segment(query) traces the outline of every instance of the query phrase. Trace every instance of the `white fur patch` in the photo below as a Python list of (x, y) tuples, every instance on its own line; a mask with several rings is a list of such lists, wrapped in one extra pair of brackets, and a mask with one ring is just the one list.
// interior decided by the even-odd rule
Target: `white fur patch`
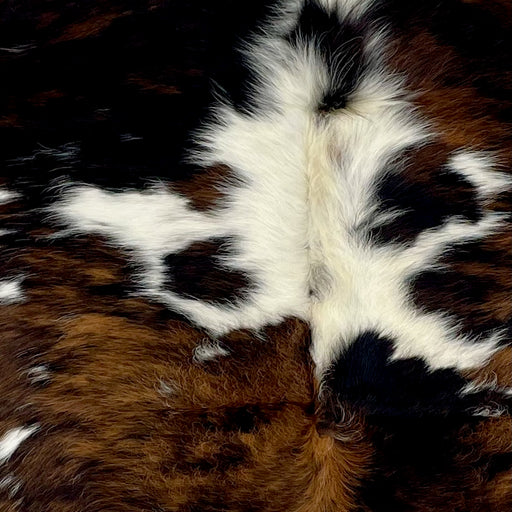
[(22, 279), (18, 278), (16, 279), (8, 279), (0, 280), (0, 304), (4, 305), (22, 302), (24, 300), (24, 296), (21, 287), (21, 283)]
[(36, 425), (28, 427), (18, 427), (11, 430), (4, 434), (0, 439), (0, 464), (5, 463), (14, 453), (23, 441), (25, 440), (38, 430), (39, 426)]
[[(232, 193), (230, 207), (211, 214), (191, 210), (184, 198), (167, 190), (157, 189), (140, 192), (112, 193), (89, 187), (78, 187), (67, 194), (53, 209), (54, 215), (70, 227), (68, 234), (83, 232), (97, 233), (125, 248), (143, 267), (140, 277), (140, 292), (158, 300), (188, 316), (195, 323), (217, 334), (247, 326), (259, 328), (271, 323), (277, 323), (287, 316), (305, 317), (308, 309), (307, 288), (307, 256), (304, 250), (296, 251), (304, 242), (305, 215), (304, 200), (297, 186), (295, 176), (290, 172), (289, 177), (270, 174), (279, 170), (268, 167), (269, 180), (264, 179)], [(183, 250), (195, 241), (228, 236), (235, 237), (239, 253), (227, 258), (224, 263), (235, 269), (239, 268), (255, 276), (258, 286), (243, 303), (222, 306), (185, 298), (166, 289), (163, 259), (165, 255)], [(281, 193), (283, 181), (288, 181), (289, 195)]]
[[(487, 339), (480, 342), (458, 335), (456, 321), (440, 314), (424, 313), (413, 307), (409, 301), (407, 282), (420, 271), (435, 267), (437, 260), (448, 249), (458, 243), (481, 239), (496, 231), (503, 225), (506, 214), (487, 211), (478, 223), (455, 218), (436, 228), (424, 231), (411, 246), (375, 246), (368, 240), (362, 227), (372, 224), (376, 217), (377, 202), (372, 201), (372, 194), (377, 178), (397, 152), (411, 145), (426, 142), (431, 138), (427, 127), (414, 116), (409, 105), (387, 93), (375, 94), (382, 85), (376, 74), (367, 78), (351, 109), (360, 115), (340, 113), (324, 130), (324, 138), (317, 136), (309, 145), (311, 227), (310, 231), (311, 261), (324, 267), (330, 276), (329, 293), (312, 304), (313, 356), (320, 373), (327, 368), (343, 348), (364, 331), (375, 331), (395, 341), (394, 358), (423, 357), (432, 369), (447, 367), (468, 368), (479, 365), (494, 352), (501, 333), (494, 333)], [(478, 174), (480, 167), (472, 166), (474, 186), (488, 182)], [(337, 148), (338, 158), (333, 158), (331, 148)], [(454, 161), (461, 162), (464, 156), (461, 152)], [(476, 189), (482, 194), (490, 192), (488, 185), (484, 190)], [(484, 167), (484, 174), (494, 172), (488, 167)], [(499, 175), (495, 181), (503, 182)], [(473, 152), (472, 159), (479, 161)]]
[[(495, 350), (502, 333), (494, 332), (482, 340), (459, 335), (456, 320), (439, 313), (426, 313), (413, 306), (409, 294), (409, 281), (421, 271), (434, 268), (443, 254), (459, 243), (482, 239), (502, 228), (505, 214), (486, 210), (478, 223), (454, 217), (442, 225), (424, 231), (410, 245), (375, 245), (368, 236), (368, 227), (393, 218), (379, 213), (374, 189), (391, 161), (407, 148), (420, 147), (436, 139), (429, 124), (418, 116), (400, 77), (390, 74), (384, 62), (385, 38), (383, 31), (365, 35), (367, 65), (356, 89), (349, 96), (346, 108), (321, 116), (316, 109), (330, 83), (329, 71), (314, 45), (305, 41), (301, 47), (292, 46), (281, 35), (290, 25), (290, 17), (284, 16), (282, 23), (274, 23), (265, 36), (252, 40), (245, 52), (258, 77), (258, 89), (253, 100), (261, 109), (254, 115), (241, 114), (220, 100), (214, 109), (215, 119), (197, 132), (197, 149), (189, 158), (199, 165), (227, 164), (240, 179), (240, 185), (229, 189), (225, 203), (213, 212), (195, 211), (188, 200), (163, 187), (117, 193), (81, 185), (68, 188), (50, 210), (54, 219), (68, 228), (63, 234), (95, 233), (124, 250), (140, 265), (139, 292), (178, 311), (215, 336), (240, 328), (255, 330), (293, 316), (309, 321), (312, 329), (312, 354), (320, 375), (357, 336), (369, 329), (394, 340), (394, 358), (422, 357), (432, 369), (452, 367), (462, 369), (481, 365)], [(179, 296), (165, 287), (164, 256), (183, 250), (193, 242), (229, 236), (235, 251), (224, 259), (227, 266), (248, 273), (257, 285), (244, 299), (227, 305), (212, 304)], [(462, 148), (448, 160), (451, 168), (465, 176), (476, 188), (483, 203), (502, 188), (510, 186), (510, 180), (497, 170), (490, 156)], [(372, 5), (372, 1), (321, 1), (323, 5), (343, 16), (361, 16)], [(196, 360), (207, 360), (216, 350), (197, 348)]]

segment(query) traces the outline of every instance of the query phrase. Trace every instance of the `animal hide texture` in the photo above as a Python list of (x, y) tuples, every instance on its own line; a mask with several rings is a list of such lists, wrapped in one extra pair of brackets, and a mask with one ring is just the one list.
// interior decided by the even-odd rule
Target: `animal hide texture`
[(0, 512), (505, 512), (512, 509), (512, 272), (512, 3), (508, 0), (359, 0), (27, 1), (0, 2)]

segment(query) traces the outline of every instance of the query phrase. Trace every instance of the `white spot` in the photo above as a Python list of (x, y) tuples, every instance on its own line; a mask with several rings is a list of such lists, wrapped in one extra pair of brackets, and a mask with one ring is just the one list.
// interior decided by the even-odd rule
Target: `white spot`
[(5, 463), (14, 453), (22, 442), (38, 430), (39, 426), (37, 425), (27, 427), (18, 427), (9, 431), (0, 438), (0, 464)]
[(22, 280), (20, 277), (15, 279), (8, 279), (0, 280), (0, 304), (6, 305), (21, 302), (25, 299), (21, 288), (21, 284)]
[(159, 382), (158, 391), (161, 395), (165, 397), (169, 397), (175, 395), (179, 389), (177, 385), (173, 383), (168, 381), (160, 380)]
[(201, 363), (213, 360), (219, 357), (224, 357), (229, 355), (229, 351), (218, 343), (211, 340), (206, 339), (199, 345), (194, 349), (194, 360)]
[(318, 4), (324, 7), (328, 11), (333, 11), (337, 12), (341, 21), (347, 18), (358, 19), (367, 13), (375, 2), (375, 0), (317, 0)]

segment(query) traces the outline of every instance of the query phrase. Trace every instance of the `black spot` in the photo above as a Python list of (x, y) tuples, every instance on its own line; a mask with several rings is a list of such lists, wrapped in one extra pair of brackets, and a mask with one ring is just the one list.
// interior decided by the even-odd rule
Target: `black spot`
[(399, 216), (384, 225), (371, 229), (370, 234), (375, 241), (383, 244), (411, 242), (423, 231), (441, 225), (451, 217), (461, 217), (476, 223), (481, 217), (481, 210), (477, 201), (477, 193), (470, 183), (456, 173), (443, 170), (437, 172), (429, 172), (429, 179), (422, 181), (413, 181), (406, 171), (399, 174), (389, 172), (377, 186), (376, 195), (382, 212), (402, 212)]
[(226, 411), (226, 420), (228, 424), (232, 425), (234, 429), (244, 433), (250, 433), (256, 431), (261, 425), (270, 423), (269, 412), (262, 409), (262, 407), (256, 404), (257, 405), (249, 405), (237, 408), (230, 411)]
[(166, 255), (164, 262), (166, 266), (167, 288), (186, 297), (213, 303), (228, 303), (236, 301), (242, 298), (248, 293), (250, 286), (250, 280), (247, 274), (241, 271), (229, 268), (222, 263), (221, 258), (229, 254), (230, 239), (217, 239), (209, 241), (194, 243), (180, 253)]
[(495, 279), (486, 275), (474, 275), (446, 269), (444, 270), (426, 270), (415, 276), (411, 282), (411, 295), (416, 307), (429, 312), (440, 312), (449, 313), (458, 319), (458, 327), (461, 333), (470, 334), (475, 339), (493, 329), (505, 327), (500, 319), (495, 314), (495, 308), (492, 303), (496, 290), (502, 287)]
[(283, 408), (282, 404), (268, 405), (250, 404), (237, 407), (224, 407), (220, 409), (206, 412), (198, 414), (197, 420), (204, 429), (213, 431), (232, 432), (253, 433), (257, 431), (261, 426), (269, 424), (273, 416)]
[[(214, 32), (212, 39), (214, 46), (209, 51), (211, 76), (212, 83), (220, 88), (221, 94), (229, 100), (235, 109), (241, 113), (250, 114), (260, 111), (262, 107), (256, 100), (256, 96), (258, 77), (241, 50), (247, 40), (257, 33), (271, 13), (271, 9), (275, 4), (275, 0), (252, 0), (241, 4), (233, 0), (221, 4), (212, 13), (209, 30)], [(227, 21), (230, 26), (225, 26)]]
[[(373, 332), (367, 332), (358, 337), (341, 355), (332, 367), (326, 383), (333, 394), (332, 405), (335, 421), (343, 421), (342, 409), (356, 409), (364, 413), (369, 437), (375, 450), (372, 474), (362, 482), (359, 499), (363, 509), (375, 512), (407, 512), (419, 509), (418, 500), (424, 500), (423, 492), (418, 493), (418, 489), (433, 489), (440, 485), (450, 495), (457, 495), (467, 482), (474, 469), (470, 463), (461, 462), (473, 449), (460, 443), (460, 439), (474, 428), (481, 419), (473, 417), (469, 409), (478, 405), (486, 396), (482, 394), (460, 395), (466, 381), (451, 369), (432, 370), (420, 359), (389, 360), (394, 350), (392, 341)], [(479, 461), (479, 466), (484, 468), (485, 461)]]
[(416, 418), (431, 415), (461, 414), (471, 405), (459, 397), (458, 393), (465, 384), (465, 380), (452, 370), (429, 370), (425, 362), (418, 358), (390, 360), (393, 352), (393, 342), (373, 332), (368, 332), (359, 336), (340, 356), (332, 366), (325, 383), (337, 399), (361, 408), (369, 415), (384, 415)]
[(320, 111), (326, 112), (346, 107), (348, 95), (355, 89), (365, 69), (365, 60), (363, 52), (364, 44), (364, 25), (357, 25), (346, 20), (340, 21), (335, 13), (327, 12), (313, 0), (307, 0), (303, 6), (296, 26), (288, 36), (288, 41), (296, 46), (313, 41), (316, 49), (320, 52), (327, 67), (330, 78), (330, 87), (325, 93), (318, 107)]
[(507, 453), (496, 454), (489, 456), (488, 475), (488, 479), (490, 480), (494, 478), (498, 474), (506, 471), (510, 472), (512, 468), (512, 451)]
[(485, 276), (469, 276), (465, 274), (448, 270), (442, 271), (425, 271), (414, 277), (413, 284), (414, 294), (418, 305), (421, 305), (421, 298), (427, 295), (431, 297), (435, 295), (435, 301), (440, 305), (440, 297), (447, 297), (447, 300), (454, 302), (462, 301), (468, 305), (484, 303), (496, 286), (495, 282)]

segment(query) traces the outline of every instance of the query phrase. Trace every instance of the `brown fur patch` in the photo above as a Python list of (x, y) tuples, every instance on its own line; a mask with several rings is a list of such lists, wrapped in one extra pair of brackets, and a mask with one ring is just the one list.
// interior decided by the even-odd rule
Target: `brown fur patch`
[(506, 108), (507, 102), (494, 100), (483, 96), (472, 86), (471, 77), (464, 68), (464, 60), (449, 46), (440, 44), (434, 35), (414, 24), (414, 32), (409, 32), (402, 38), (394, 38), (391, 63), (394, 68), (405, 75), (409, 89), (414, 92), (415, 103), (433, 124), (434, 128), (451, 150), (466, 148), (497, 151), (501, 153), (504, 165), (508, 164), (512, 155), (510, 151), (511, 138), (509, 128), (498, 119), (500, 111)]
[(219, 206), (229, 187), (236, 184), (236, 179), (231, 169), (227, 165), (220, 164), (215, 166), (203, 169), (188, 180), (176, 182), (172, 184), (172, 189), (188, 198), (194, 208), (201, 211), (207, 211)]
[(466, 372), (466, 377), (475, 381), (475, 383), (495, 383), (498, 387), (503, 388), (508, 387), (512, 388), (512, 347), (507, 347), (502, 349), (492, 357), (490, 361), (482, 368)]
[[(160, 308), (133, 298), (99, 293), (123, 282), (123, 258), (98, 243), (83, 245), (77, 239), (69, 249), (31, 250), (19, 255), (14, 263), (34, 277), (27, 284), (28, 302), (0, 309), (3, 338), (0, 348), (0, 385), (4, 394), (0, 407), (0, 434), (21, 425), (37, 423), (42, 427), (21, 445), (2, 469), (15, 475), (22, 484), (18, 492), (30, 512), (94, 510), (133, 511), (178, 510), (184, 512), (215, 510), (274, 511), (350, 510), (355, 508), (355, 494), (369, 457), (369, 447), (359, 439), (341, 442), (317, 435), (314, 385), (308, 349), (308, 329), (303, 323), (292, 319), (259, 334), (237, 331), (219, 341), (230, 355), (201, 363), (194, 361), (194, 349), (205, 340), (206, 334), (164, 313)], [(48, 378), (31, 381), (31, 370), (44, 367)]]

